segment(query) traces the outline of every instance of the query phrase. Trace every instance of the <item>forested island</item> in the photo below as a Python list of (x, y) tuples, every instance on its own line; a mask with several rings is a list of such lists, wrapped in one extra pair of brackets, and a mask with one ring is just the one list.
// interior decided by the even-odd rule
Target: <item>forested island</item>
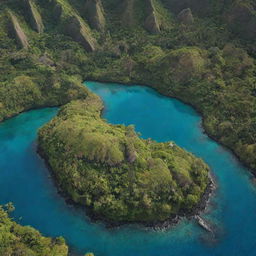
[[(7, 0), (2, 0), (0, 7), (0, 122), (28, 109), (51, 106), (59, 106), (69, 103), (52, 123), (62, 122), (61, 116), (68, 110), (76, 112), (76, 104), (86, 104), (88, 92), (81, 82), (89, 79), (93, 80), (143, 84), (151, 86), (167, 96), (176, 97), (194, 106), (204, 117), (204, 127), (209, 135), (234, 151), (237, 156), (255, 173), (256, 169), (256, 70), (255, 65), (256, 51), (255, 47), (256, 29), (256, 3), (252, 0), (142, 0)], [(191, 194), (188, 200), (182, 197), (184, 188), (177, 188), (176, 193), (183, 198), (176, 201), (181, 206), (195, 205), (207, 184), (206, 176), (199, 182), (186, 171), (189, 162), (187, 153), (180, 149), (186, 162), (182, 178), (190, 184), (187, 195)], [(176, 164), (178, 171), (184, 165), (182, 160), (178, 165), (173, 159), (169, 160), (170, 155), (176, 156), (176, 152), (166, 144), (149, 143), (138, 139), (135, 134), (134, 139), (145, 148), (138, 159), (145, 159), (144, 155), (154, 155), (161, 160), (153, 161), (152, 166), (170, 161)], [(66, 188), (74, 201), (81, 203), (81, 198), (86, 199), (85, 205), (91, 206), (93, 195), (84, 191), (83, 184), (75, 183), (74, 187)], [(113, 216), (108, 207), (104, 217), (135, 220), (136, 213), (127, 212), (122, 216)], [(100, 157), (93, 163), (89, 163), (87, 159), (83, 164), (95, 170), (103, 164)], [(114, 127), (115, 132), (122, 134), (119, 143), (124, 142), (126, 127)], [(52, 133), (45, 128), (40, 133), (41, 138), (54, 147), (54, 142), (48, 141), (45, 136)], [(168, 214), (179, 212), (172, 204), (166, 207)], [(58, 152), (50, 148), (44, 151), (54, 158)], [(64, 173), (62, 177), (56, 176), (61, 186), (66, 184)], [(71, 152), (70, 157), (80, 161), (79, 153)], [(154, 202), (154, 198), (145, 195), (145, 203)], [(179, 185), (179, 179), (173, 175), (171, 183)], [(163, 156), (156, 153), (158, 147), (163, 147)], [(104, 130), (110, 125), (98, 120)], [(162, 210), (159, 219), (167, 217)], [(128, 157), (121, 150), (118, 156)], [(104, 172), (115, 167), (103, 167)], [(147, 213), (148, 217), (151, 221), (154, 215)], [(83, 122), (83, 113), (79, 113), (80, 118)], [(125, 203), (121, 204), (124, 214)], [(54, 162), (49, 164), (57, 169)], [(160, 206), (166, 206), (164, 200)], [(80, 175), (79, 167), (76, 173)]]
[(180, 148), (172, 142), (158, 143), (149, 139), (145, 140), (138, 137), (132, 126), (114, 125), (109, 124), (100, 117), (103, 106), (102, 102), (97, 96), (89, 94), (86, 100), (74, 101), (64, 106), (54, 120), (39, 130), (39, 152), (47, 161), (62, 191), (75, 202), (88, 208), (94, 218), (103, 219), (110, 223), (122, 223), (135, 222), (152, 224), (172, 219), (178, 215), (184, 216), (197, 213), (196, 208), (201, 203), (203, 194), (211, 184), (209, 177), (209, 167), (201, 160)]

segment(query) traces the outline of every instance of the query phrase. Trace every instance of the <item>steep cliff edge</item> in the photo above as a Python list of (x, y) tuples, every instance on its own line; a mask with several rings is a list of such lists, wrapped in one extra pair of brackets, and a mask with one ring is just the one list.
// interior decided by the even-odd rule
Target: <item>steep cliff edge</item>
[(84, 22), (79, 16), (75, 15), (75, 16), (70, 17), (66, 20), (65, 29), (65, 33), (70, 36), (71, 36), (74, 41), (81, 43), (82, 46), (89, 52), (95, 51), (96, 47), (96, 41), (90, 34), (89, 28), (86, 26)]
[(8, 13), (10, 20), (10, 22), (9, 27), (11, 36), (13, 36), (16, 40), (20, 47), (27, 49), (29, 46), (28, 38), (20, 24), (17, 17), (16, 17), (14, 13), (9, 10)]
[(160, 33), (160, 25), (159, 20), (157, 16), (157, 12), (155, 8), (153, 0), (147, 0), (146, 3), (146, 19), (144, 25), (147, 30), (151, 33), (155, 34)]
[[(86, 2), (79, 0), (50, 0), (44, 1), (32, 0), (41, 16), (45, 27), (44, 33), (35, 33), (28, 21), (30, 16), (23, 8), (23, 1), (14, 0), (0, 2), (0, 120), (7, 118), (21, 111), (39, 106), (64, 104), (78, 92), (69, 78), (97, 80), (147, 84), (170, 96), (175, 96), (195, 106), (203, 115), (205, 128), (213, 137), (235, 151), (247, 165), (256, 171), (255, 106), (256, 102), (255, 59), (256, 54), (255, 41), (255, 2), (251, 0), (242, 1), (162, 0), (145, 1), (141, 0), (135, 1), (108, 0), (102, 1), (105, 23), (104, 30), (96, 29), (86, 16), (85, 11)], [(88, 6), (100, 6), (99, 1), (87, 1)], [(13, 15), (6, 15), (8, 7)]]
[(102, 31), (104, 30), (106, 22), (105, 19), (104, 14), (104, 10), (102, 5), (101, 0), (87, 0), (85, 4), (85, 13), (86, 17), (88, 20), (91, 27), (97, 30)]
[(245, 2), (237, 2), (232, 5), (225, 18), (229, 26), (234, 33), (248, 40), (252, 40), (256, 38), (256, 8), (252, 5), (254, 4), (249, 4)]
[(135, 1), (136, 0), (124, 0), (121, 5), (120, 7), (121, 13), (121, 19), (123, 24), (130, 27), (134, 25), (135, 25), (134, 9)]
[(54, 0), (54, 11), (56, 19), (62, 24), (64, 33), (69, 36), (75, 41), (79, 43), (89, 52), (95, 51), (97, 43), (91, 32), (90, 28), (81, 17), (75, 10), (72, 6), (70, 6), (68, 2), (64, 1), (65, 2), (58, 0)]
[(28, 13), (29, 21), (33, 29), (37, 31), (39, 33), (43, 33), (44, 29), (44, 27), (41, 15), (38, 10), (37, 7), (33, 1), (34, 0), (23, 0), (24, 2), (24, 6), (27, 13)]

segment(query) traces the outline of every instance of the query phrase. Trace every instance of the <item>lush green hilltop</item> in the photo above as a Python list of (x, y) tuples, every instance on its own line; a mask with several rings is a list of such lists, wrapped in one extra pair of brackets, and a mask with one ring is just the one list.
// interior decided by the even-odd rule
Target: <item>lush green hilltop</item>
[(151, 85), (165, 94), (177, 97), (195, 106), (205, 116), (204, 125), (209, 134), (234, 150), (244, 162), (254, 170), (256, 166), (255, 154), (256, 150), (256, 108), (255, 53), (256, 22), (255, 1), (226, 0), (222, 1), (208, 0), (141, 0), (134, 1), (126, 0), (21, 0), (3, 0), (0, 7), (0, 120), (30, 108), (45, 106), (61, 105), (73, 99), (81, 98), (84, 93), (80, 83), (85, 79), (139, 83)]
[(203, 195), (210, 182), (208, 175), (208, 168), (201, 160), (186, 152), (171, 142), (160, 143), (150, 140), (144, 140), (138, 137), (132, 126), (112, 125), (105, 122), (100, 116), (103, 106), (102, 102), (97, 96), (89, 95), (85, 101), (73, 101), (62, 108), (56, 118), (39, 131), (39, 151), (47, 160), (63, 192), (75, 202), (88, 207), (95, 217), (102, 218), (112, 222), (141, 222), (152, 223), (169, 219), (174, 216), (192, 212), (194, 208), (200, 204)]
[(28, 226), (22, 226), (13, 221), (8, 215), (8, 214), (4, 208), (0, 206), (0, 256), (15, 256), (19, 255), (30, 256), (68, 256), (68, 248), (63, 238), (60, 237), (55, 239), (48, 238), (44, 237), (37, 231), (33, 228)]

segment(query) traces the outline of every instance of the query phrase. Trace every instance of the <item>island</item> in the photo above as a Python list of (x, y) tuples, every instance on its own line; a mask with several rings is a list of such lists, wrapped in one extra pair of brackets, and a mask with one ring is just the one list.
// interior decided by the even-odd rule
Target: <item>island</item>
[(154, 224), (163, 222), (167, 220), (172, 220), (178, 216), (188, 216), (194, 214), (200, 206), (203, 197), (211, 183), (209, 176), (209, 167), (200, 159), (187, 152), (172, 142), (159, 143), (150, 139), (145, 140), (139, 137), (133, 126), (115, 125), (110, 124), (100, 117), (103, 109), (103, 104), (99, 97), (89, 92), (87, 98), (83, 100), (73, 101), (63, 107), (55, 118), (39, 130), (38, 146), (40, 155), (45, 158), (61, 190), (67, 198), (80, 205), (85, 206), (91, 216), (96, 219), (103, 219), (108, 223), (115, 224), (135, 222), (155, 225)]

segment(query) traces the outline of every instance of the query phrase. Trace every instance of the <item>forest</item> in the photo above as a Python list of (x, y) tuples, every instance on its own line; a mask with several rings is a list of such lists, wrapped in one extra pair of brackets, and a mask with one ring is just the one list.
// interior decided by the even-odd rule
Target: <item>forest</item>
[(17, 255), (22, 256), (59, 256), (68, 256), (68, 248), (65, 242), (64, 238), (60, 237), (54, 239), (45, 237), (42, 236), (38, 231), (31, 227), (27, 226), (22, 226), (13, 221), (9, 216), (10, 211), (13, 210), (13, 206), (11, 204), (7, 204), (0, 208), (0, 255), (3, 256)]
[(177, 146), (172, 142), (158, 143), (150, 139), (146, 140), (141, 139), (136, 133), (133, 126), (113, 125), (107, 123), (100, 117), (103, 105), (98, 96), (90, 95), (84, 100), (74, 101), (62, 107), (57, 117), (40, 129), (38, 142), (39, 152), (47, 161), (62, 191), (76, 203), (86, 206), (90, 211), (92, 216), (114, 224), (118, 223), (137, 222), (153, 224), (180, 216), (188, 216), (195, 213), (202, 200), (202, 196), (211, 182), (209, 178), (209, 167), (201, 160)]

